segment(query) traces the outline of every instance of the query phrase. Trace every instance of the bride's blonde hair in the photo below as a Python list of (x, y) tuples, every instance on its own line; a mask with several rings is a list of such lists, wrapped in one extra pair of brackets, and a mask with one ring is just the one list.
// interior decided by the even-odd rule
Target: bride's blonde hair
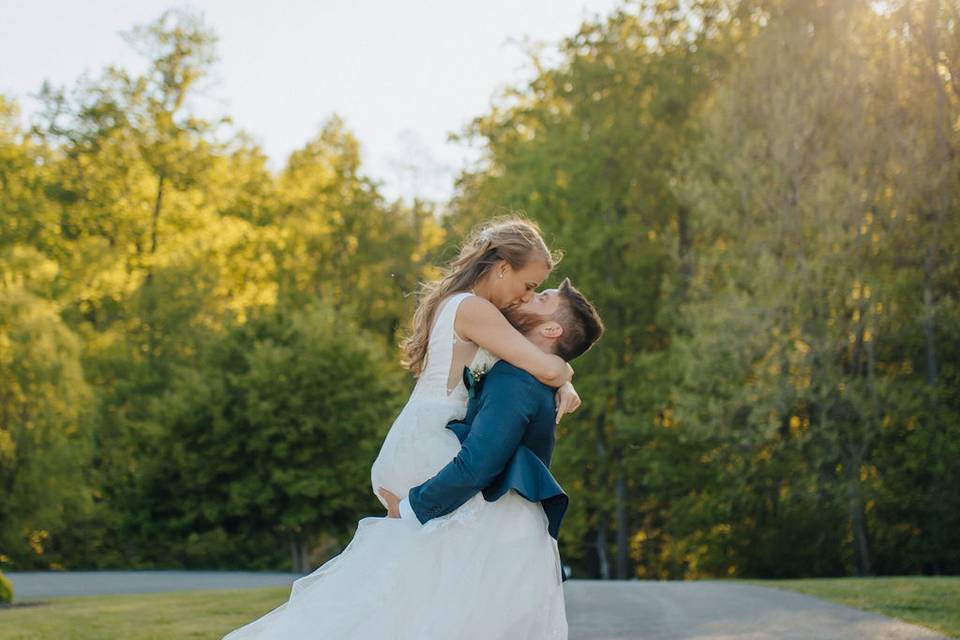
[(402, 364), (418, 377), (423, 368), (429, 342), (429, 336), (438, 305), (448, 294), (471, 290), (489, 271), (497, 260), (506, 260), (514, 270), (522, 269), (534, 258), (542, 259), (551, 271), (563, 256), (562, 252), (549, 250), (536, 223), (519, 215), (514, 214), (491, 219), (477, 226), (469, 233), (456, 258), (448, 264), (439, 280), (421, 283), (418, 291), (419, 303), (412, 320), (412, 332), (400, 343), (404, 356)]

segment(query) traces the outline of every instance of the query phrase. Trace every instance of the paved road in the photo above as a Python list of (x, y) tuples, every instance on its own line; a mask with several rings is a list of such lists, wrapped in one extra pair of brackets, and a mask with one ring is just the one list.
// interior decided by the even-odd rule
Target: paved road
[(945, 637), (924, 628), (906, 624), (890, 618), (828, 603), (817, 598), (778, 589), (720, 581), (674, 582), (646, 581), (572, 581), (565, 582), (565, 596), (571, 640), (887, 640), (940, 639)]
[[(594, 581), (570, 580), (564, 584), (571, 640), (938, 640), (944, 637), (924, 628), (903, 623), (890, 618), (836, 605), (797, 593), (727, 581), (670, 582), (650, 581)], [(15, 588), (16, 602), (80, 595), (272, 586), (288, 586), (301, 574), (285, 573), (152, 571), (72, 572), (7, 573)]]
[(288, 586), (302, 574), (277, 572), (146, 570), (125, 571), (83, 571), (9, 572), (4, 574), (14, 583), (14, 603), (68, 596), (177, 591), (200, 589), (220, 589), (273, 586)]

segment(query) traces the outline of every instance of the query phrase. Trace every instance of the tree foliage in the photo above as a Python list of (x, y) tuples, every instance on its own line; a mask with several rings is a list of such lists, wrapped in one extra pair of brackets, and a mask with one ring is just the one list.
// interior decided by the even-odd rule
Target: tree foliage
[[(783, 576), (956, 570), (948, 531), (955, 530), (957, 480), (949, 463), (958, 425), (956, 405), (943, 396), (953, 385), (955, 284), (957, 168), (956, 17), (957, 3), (906, 3), (882, 7), (852, 0), (841, 2), (639, 2), (590, 25), (561, 44), (561, 63), (549, 69), (534, 56), (535, 80), (505, 93), (489, 114), (475, 120), (462, 135), (485, 146), (486, 164), (460, 176), (451, 229), (460, 230), (503, 205), (531, 214), (567, 253), (556, 275), (569, 276), (596, 301), (611, 331), (576, 368), (584, 375), (585, 407), (562, 429), (557, 465), (576, 491), (564, 550), (582, 572), (607, 577)], [(927, 549), (905, 560), (898, 551), (906, 544)]]
[(382, 513), (370, 493), (368, 468), (410, 382), (400, 370), (397, 343), (412, 315), (416, 283), (433, 276), (471, 224), (506, 211), (521, 211), (540, 223), (549, 244), (566, 252), (551, 280), (567, 276), (597, 304), (609, 329), (601, 342), (574, 365), (583, 408), (560, 423), (554, 469), (572, 499), (560, 547), (575, 576), (665, 578), (958, 572), (960, 468), (958, 262), (960, 251), (960, 5), (954, 0), (871, 2), (864, 0), (638, 0), (585, 24), (559, 44), (556, 62), (532, 49), (533, 80), (505, 90), (454, 138), (482, 146), (483, 162), (460, 173), (450, 203), (387, 202), (365, 170), (358, 140), (335, 113), (275, 173), (255, 140), (224, 117), (201, 119), (197, 103), (217, 61), (215, 33), (188, 10), (170, 11), (124, 36), (147, 60), (142, 74), (111, 66), (66, 87), (41, 86), (39, 109), (22, 128), (16, 102), (0, 95), (0, 483), (0, 568), (191, 567), (310, 568), (341, 548), (362, 516)]
[[(334, 114), (278, 175), (268, 170), (263, 151), (225, 117), (209, 123), (196, 115), (198, 93), (216, 61), (216, 36), (195, 14), (177, 9), (126, 33), (126, 40), (148, 60), (141, 76), (113, 66), (66, 89), (43, 85), (29, 131), (20, 129), (16, 103), (0, 99), (0, 272), (4, 277), (4, 392), (10, 414), (0, 429), (5, 475), (15, 494), (4, 494), (0, 561), (14, 567), (215, 566), (237, 563), (253, 567), (304, 566), (310, 557), (334, 551), (361, 515), (380, 509), (361, 470), (372, 462), (371, 446), (389, 423), (401, 370), (396, 345), (414, 302), (403, 295), (425, 276), (443, 235), (430, 203), (387, 203), (362, 170), (357, 141)], [(205, 443), (225, 447), (235, 431), (260, 433), (261, 445), (241, 437), (234, 457), (221, 461), (227, 470), (242, 465), (237, 456), (260, 455), (260, 475), (230, 475), (234, 501), (220, 502), (222, 487), (213, 480), (215, 449), (195, 457)], [(215, 359), (224, 353), (252, 355), (242, 364)], [(300, 406), (307, 413), (281, 418), (281, 407)], [(265, 477), (270, 489), (250, 498)], [(196, 409), (196, 415), (177, 414), (184, 406)], [(32, 445), (39, 452), (18, 463)], [(232, 416), (225, 423), (212, 410)], [(26, 425), (40, 422), (34, 436)], [(289, 382), (282, 390), (273, 377)]]

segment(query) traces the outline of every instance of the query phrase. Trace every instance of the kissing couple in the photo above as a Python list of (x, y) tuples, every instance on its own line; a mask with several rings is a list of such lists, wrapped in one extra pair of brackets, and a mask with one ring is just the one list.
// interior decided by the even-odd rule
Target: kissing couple
[(559, 418), (580, 406), (569, 363), (589, 350), (605, 329), (596, 308), (566, 279), (556, 288), (537, 291), (562, 256), (549, 250), (536, 224), (519, 216), (491, 220), (473, 230), (439, 280), (423, 284), (410, 335), (403, 341), (404, 364), (417, 378), (412, 394), (388, 431), (371, 471), (372, 489), (387, 510), (387, 517), (363, 517), (351, 541), (341, 553), (293, 583), (287, 602), (226, 635), (223, 640), (431, 640), (539, 640), (567, 638), (562, 567), (556, 542), (569, 499), (549, 470)]

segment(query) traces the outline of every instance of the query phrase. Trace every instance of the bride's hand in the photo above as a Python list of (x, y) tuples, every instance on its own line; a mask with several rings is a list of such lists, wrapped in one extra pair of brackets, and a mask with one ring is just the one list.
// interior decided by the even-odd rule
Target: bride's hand
[(558, 424), (563, 414), (567, 413), (571, 413), (577, 409), (581, 404), (580, 398), (570, 381), (558, 388), (555, 396), (557, 409), (556, 416), (556, 423)]
[(391, 492), (379, 486), (378, 494), (387, 502), (387, 517), (394, 518), (400, 518), (399, 506), (400, 498)]

